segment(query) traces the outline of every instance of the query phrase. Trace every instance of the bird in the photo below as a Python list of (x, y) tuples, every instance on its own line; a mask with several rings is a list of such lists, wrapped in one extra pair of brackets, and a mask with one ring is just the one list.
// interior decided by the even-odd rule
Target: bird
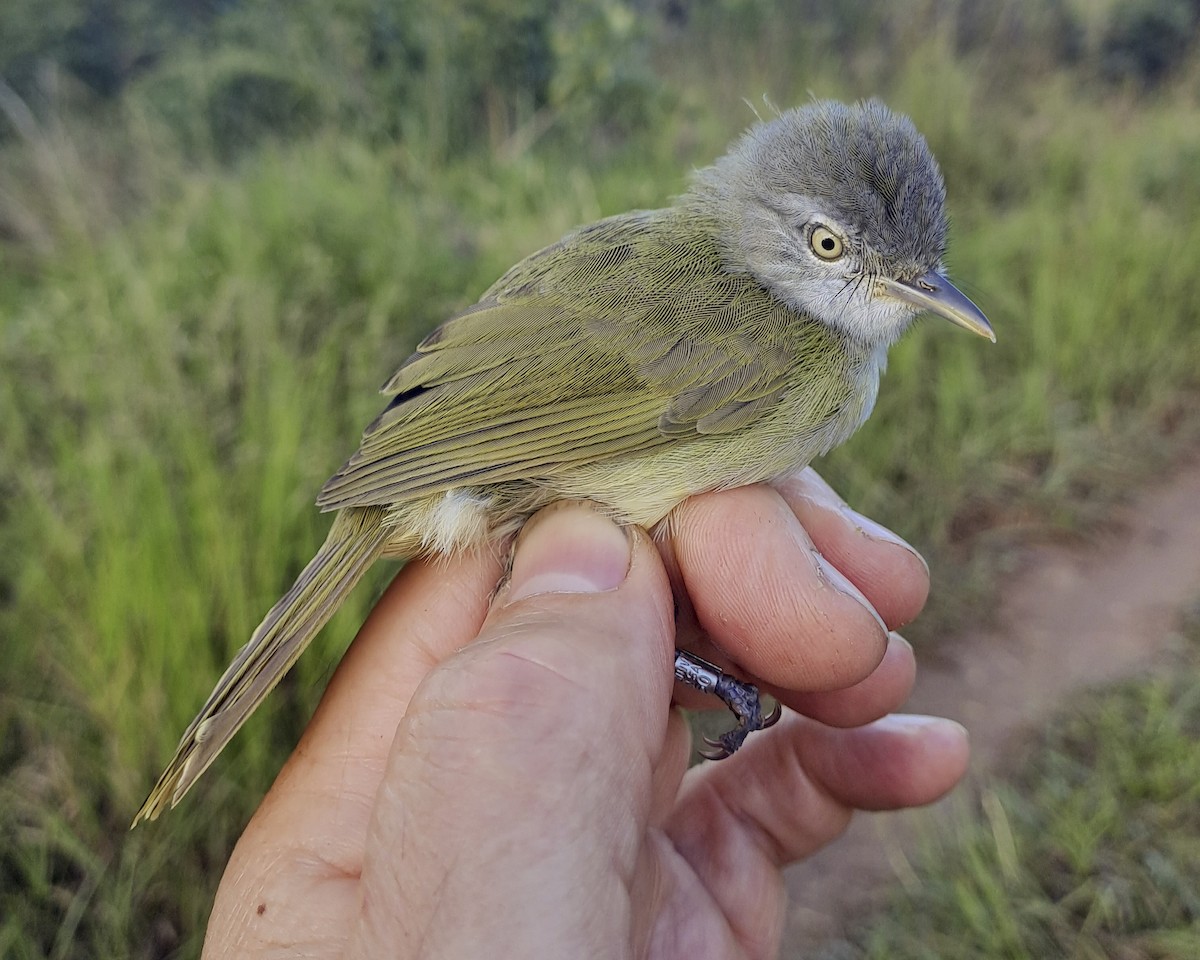
[[(850, 104), (818, 100), (756, 122), (713, 165), (694, 171), (687, 189), (667, 207), (620, 214), (583, 226), (511, 267), (477, 301), (430, 332), (382, 387), (387, 406), (365, 429), (358, 449), (318, 492), (317, 507), (336, 514), (324, 544), (236, 656), (180, 740), (176, 753), (133, 820), (152, 819), (177, 804), (294, 662), (373, 561), (455, 554), (485, 544), (503, 544), (538, 509), (558, 500), (591, 500), (618, 522), (661, 532), (675, 506), (694, 494), (769, 481), (794, 472), (847, 439), (872, 413), (889, 348), (926, 311), (995, 342), (989, 320), (945, 275), (947, 218), (944, 179), (929, 147), (910, 119), (874, 99)], [(676, 677), (726, 700), (739, 725), (711, 744), (718, 759), (779, 715), (762, 713), (755, 688), (688, 654), (677, 656)]]

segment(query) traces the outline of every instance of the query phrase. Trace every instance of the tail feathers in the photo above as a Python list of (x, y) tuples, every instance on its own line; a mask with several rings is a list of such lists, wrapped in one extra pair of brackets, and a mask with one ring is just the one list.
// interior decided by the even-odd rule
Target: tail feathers
[(278, 601), (224, 673), (200, 711), (184, 733), (175, 754), (134, 819), (133, 825), (144, 819), (154, 820), (166, 808), (175, 806), (230, 741), (235, 733), (286, 673), (375, 559), (381, 554), (388, 535), (383, 507), (345, 509), (337, 516), (324, 544), (298, 577), (291, 589)]

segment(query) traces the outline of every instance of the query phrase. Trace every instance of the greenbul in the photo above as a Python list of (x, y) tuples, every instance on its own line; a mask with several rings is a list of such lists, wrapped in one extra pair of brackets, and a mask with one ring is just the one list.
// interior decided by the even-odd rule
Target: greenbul
[[(537, 509), (562, 498), (594, 500), (621, 522), (655, 529), (689, 495), (770, 480), (796, 471), (848, 438), (871, 412), (889, 348), (924, 310), (995, 340), (985, 316), (941, 273), (947, 226), (943, 177), (923, 138), (908, 119), (873, 101), (850, 106), (820, 101), (754, 126), (714, 165), (695, 174), (689, 190), (668, 208), (622, 214), (585, 226), (515, 265), (473, 305), (431, 332), (383, 387), (391, 402), (366, 429), (360, 447), (319, 492), (318, 506), (337, 513), (324, 545), (241, 650), (185, 733), (173, 758), (137, 816), (150, 819), (179, 801), (296, 659), (368, 567), (379, 557), (403, 559), (461, 551), (510, 536)], [(738, 727), (711, 744), (723, 756), (778, 715), (763, 716), (755, 689), (681, 653), (676, 676), (722, 697), (738, 716)]]

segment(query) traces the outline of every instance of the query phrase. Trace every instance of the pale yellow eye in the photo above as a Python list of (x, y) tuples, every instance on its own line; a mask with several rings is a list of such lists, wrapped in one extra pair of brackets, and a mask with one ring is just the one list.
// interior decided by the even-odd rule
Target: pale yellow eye
[(809, 239), (812, 250), (820, 258), (827, 261), (833, 261), (842, 257), (844, 253), (844, 245), (842, 239), (827, 228), (822, 226), (817, 226), (812, 231)]

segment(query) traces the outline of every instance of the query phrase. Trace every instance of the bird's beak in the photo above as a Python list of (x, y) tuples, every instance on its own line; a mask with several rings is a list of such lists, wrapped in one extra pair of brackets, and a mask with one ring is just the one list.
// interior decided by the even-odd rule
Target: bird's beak
[(903, 301), (922, 310), (934, 313), (976, 334), (995, 342), (995, 335), (986, 317), (977, 306), (942, 275), (934, 270), (910, 281), (904, 281), (883, 277), (878, 279), (878, 287), (883, 294)]

